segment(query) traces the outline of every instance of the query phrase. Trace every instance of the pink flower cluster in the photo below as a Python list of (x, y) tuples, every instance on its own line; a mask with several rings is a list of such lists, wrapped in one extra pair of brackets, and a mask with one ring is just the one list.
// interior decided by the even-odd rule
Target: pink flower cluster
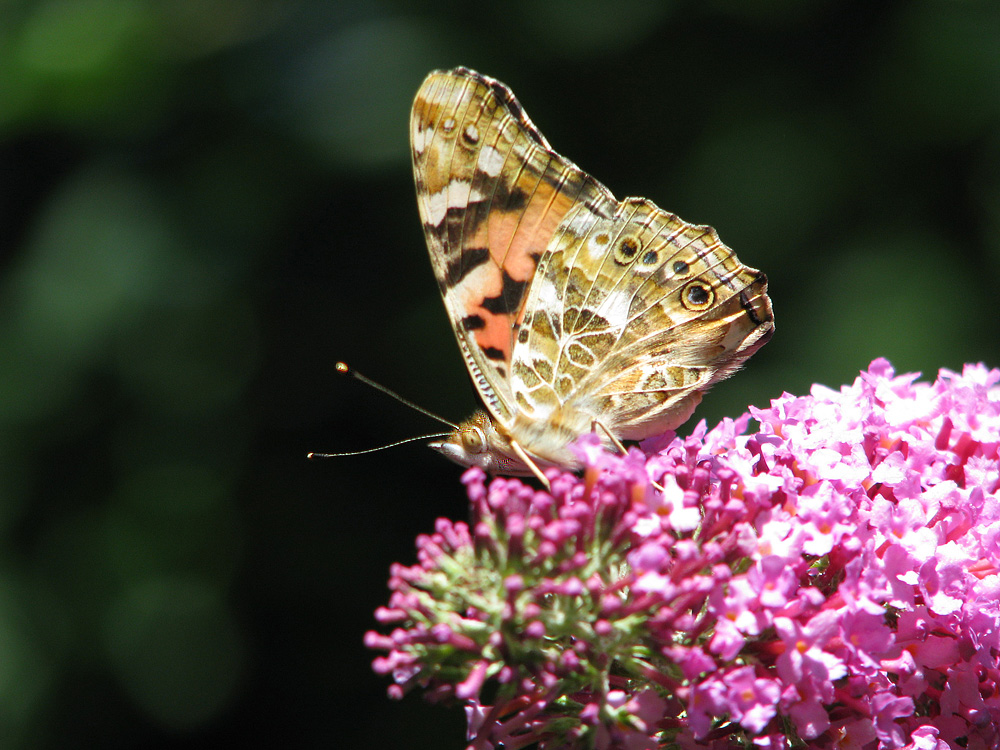
[(1000, 371), (969, 364), (961, 374), (943, 370), (934, 384), (895, 374), (885, 360), (876, 360), (853, 384), (836, 391), (815, 385), (809, 396), (782, 395), (767, 409), (751, 410), (761, 429), (747, 436), (748, 415), (707, 432), (702, 423), (691, 437), (650, 441), (623, 457), (607, 454), (592, 436), (579, 441), (587, 467), (582, 478), (553, 472), (551, 494), (471, 470), (464, 476), (473, 508), (471, 525), (440, 520), (435, 534), (418, 539), (419, 565), (393, 567), (390, 604), (376, 618), (397, 627), (387, 635), (368, 633), (367, 645), (389, 652), (375, 661), (375, 670), (393, 676), (395, 697), (419, 684), (431, 698), (459, 700), (466, 705), (471, 748), (718, 748), (894, 748), (970, 750), (1000, 746)]

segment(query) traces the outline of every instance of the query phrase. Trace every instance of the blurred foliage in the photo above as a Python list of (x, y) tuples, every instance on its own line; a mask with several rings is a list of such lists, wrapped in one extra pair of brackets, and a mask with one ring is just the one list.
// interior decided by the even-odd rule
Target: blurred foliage
[(214, 747), (222, 740), (307, 747), (461, 747), (462, 712), (388, 700), (361, 644), (393, 559), (412, 560), (414, 535), (429, 530), (436, 515), (465, 513), (457, 469), (417, 445), (369, 456), (309, 465), (307, 450), (353, 450), (434, 429), (425, 419), (332, 374), (339, 358), (453, 420), (472, 410), (474, 400), (432, 279), (414, 203), (406, 127), (411, 96), (429, 69), (465, 64), (508, 82), (554, 145), (621, 195), (644, 195), (693, 222), (713, 224), (744, 261), (768, 272), (778, 333), (738, 376), (717, 388), (698, 413), (711, 422), (782, 393), (847, 382), (876, 355), (928, 375), (975, 359), (998, 365), (997, 283), (1000, 259), (1000, 3), (965, 0), (875, 2), (514, 0), (506, 4), (339, 0), (0, 0), (0, 248), (0, 747)]

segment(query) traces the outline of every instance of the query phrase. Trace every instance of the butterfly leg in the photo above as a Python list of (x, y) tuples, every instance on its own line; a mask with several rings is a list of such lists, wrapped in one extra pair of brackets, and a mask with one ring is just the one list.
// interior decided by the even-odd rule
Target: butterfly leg
[[(592, 431), (596, 433), (598, 426), (610, 440), (614, 446), (623, 456), (627, 454), (627, 450), (623, 443), (614, 435), (608, 429), (605, 425), (596, 420), (592, 420)], [(658, 491), (663, 492), (664, 490), (663, 486), (652, 480), (650, 480), (651, 485)]]
[(515, 453), (518, 457), (531, 471), (540, 481), (547, 491), (551, 491), (551, 486), (549, 481), (538, 466), (516, 441), (510, 439), (510, 444)]
[(623, 443), (614, 435), (610, 431), (607, 427), (597, 420), (592, 420), (592, 432), (597, 432), (597, 428), (599, 427), (609, 439), (615, 447), (623, 456), (627, 454), (627, 450)]

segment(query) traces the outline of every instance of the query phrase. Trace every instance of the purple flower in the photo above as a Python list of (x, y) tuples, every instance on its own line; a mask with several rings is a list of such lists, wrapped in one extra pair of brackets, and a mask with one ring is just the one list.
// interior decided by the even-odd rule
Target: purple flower
[(781, 691), (780, 683), (776, 680), (758, 677), (753, 667), (746, 666), (733, 669), (726, 677), (726, 686), (725, 705), (732, 719), (754, 734), (759, 734), (777, 713), (777, 706)]
[(578, 441), (584, 476), (550, 471), (551, 493), (469, 469), (463, 477), (471, 503), (470, 523), (438, 520), (434, 534), (418, 537), (418, 565), (392, 567), (389, 604), (375, 614), (389, 633), (368, 633), (365, 643), (386, 653), (373, 666), (393, 679), (392, 697), (421, 686), (430, 699), (461, 702), (467, 709), (470, 748), (691, 748), (776, 748), (805, 743), (811, 748), (916, 748), (996, 747), (1000, 739), (1000, 371), (969, 364), (961, 374), (943, 370), (932, 384), (895, 374), (887, 361), (877, 359), (853, 384), (835, 390), (815, 385), (808, 396), (781, 395), (766, 409), (750, 409), (761, 429), (748, 434), (749, 414), (708, 429), (700, 423), (689, 438), (659, 437), (622, 456), (606, 453), (594, 435)]

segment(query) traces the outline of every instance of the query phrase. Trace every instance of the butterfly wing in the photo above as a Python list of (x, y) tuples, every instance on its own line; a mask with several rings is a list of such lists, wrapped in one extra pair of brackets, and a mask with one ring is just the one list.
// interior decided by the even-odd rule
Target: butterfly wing
[(617, 204), (605, 187), (553, 151), (525, 114), (511, 92), (501, 83), (464, 68), (432, 72), (419, 88), (411, 113), (411, 144), (418, 203), (434, 272), (461, 350), (474, 383), (491, 415), (505, 425), (511, 421), (516, 411), (509, 379), (514, 341), (523, 318), (528, 289), (539, 262), (568, 213), (610, 218)]
[[(525, 473), (529, 466), (576, 463), (566, 445), (598, 421), (619, 438), (637, 440), (685, 422), (707, 387), (732, 372), (770, 337), (774, 325), (764, 274), (742, 265), (711, 228), (688, 224), (644, 199), (629, 198), (619, 203), (604, 186), (552, 150), (505, 85), (464, 68), (429, 74), (418, 92), (411, 115), (411, 142), (418, 202), (434, 271), (465, 362), (492, 419), (480, 414), (435, 447), (459, 462), (505, 473)], [(462, 436), (482, 430), (482, 438), (467, 444)]]
[(540, 261), (537, 278), (526, 301), (527, 314), (514, 351), (511, 386), (515, 401), (526, 417), (514, 435), (540, 455), (557, 455), (560, 444), (596, 420), (621, 439), (640, 439), (675, 427), (688, 418), (707, 387), (731, 373), (769, 338), (774, 325), (764, 274), (743, 265), (710, 227), (691, 225), (644, 199), (629, 198), (616, 205), (613, 216), (569, 215)]

